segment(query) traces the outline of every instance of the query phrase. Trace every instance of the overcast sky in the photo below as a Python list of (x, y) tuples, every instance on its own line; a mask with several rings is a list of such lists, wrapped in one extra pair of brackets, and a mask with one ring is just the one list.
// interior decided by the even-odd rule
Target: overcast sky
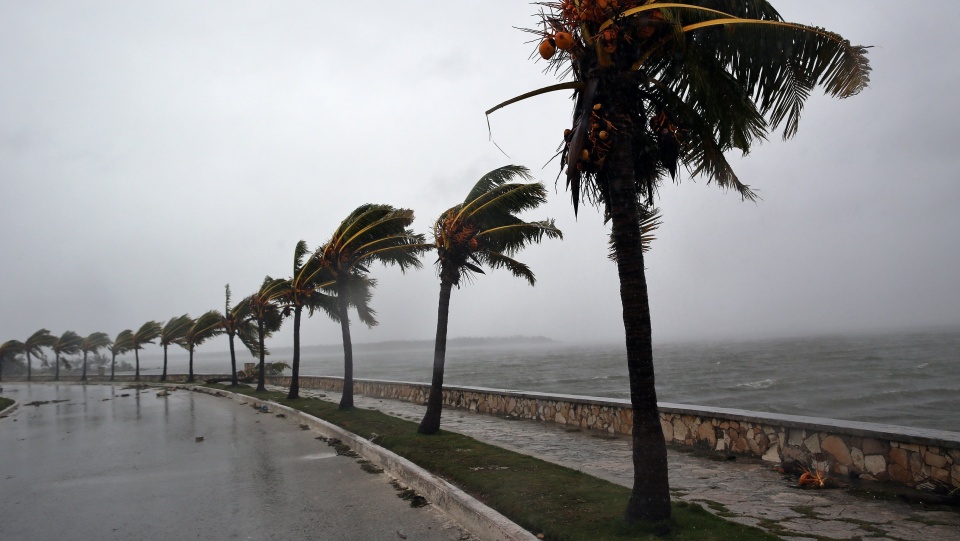
[[(417, 230), (426, 234), (439, 212), (459, 201), (482, 174), (506, 163), (525, 165), (550, 188), (550, 202), (527, 218), (555, 218), (566, 239), (530, 247), (518, 257), (537, 273), (536, 287), (496, 271), (453, 293), (449, 336), (541, 335), (568, 341), (623, 340), (615, 265), (606, 259), (608, 232), (597, 209), (585, 207), (576, 219), (562, 184), (555, 186), (559, 165), (552, 157), (572, 116), (569, 93), (557, 93), (516, 104), (491, 115), (492, 136), (508, 157), (489, 141), (485, 109), (516, 95), (557, 81), (529, 56), (535, 47), (517, 27), (534, 27), (537, 7), (524, 2), (386, 1), (361, 10), (351, 2), (275, 1), (60, 2), (0, 0), (0, 341), (25, 338), (39, 328), (109, 333), (178, 315), (223, 308), (223, 284), (230, 283), (236, 299), (253, 292), (265, 276), (289, 276), (294, 246), (302, 238), (316, 248), (359, 203), (380, 202), (415, 209)], [(960, 197), (958, 137), (960, 72), (955, 24), (960, 18), (960, 2), (927, 0), (919, 6), (886, 0), (777, 1), (786, 20), (826, 27), (871, 48), (872, 85), (860, 95), (844, 101), (815, 97), (806, 108), (797, 137), (784, 143), (776, 135), (744, 159), (732, 156), (738, 175), (764, 198), (755, 204), (688, 178), (660, 190), (664, 223), (647, 261), (655, 341), (755, 337), (960, 324)], [(354, 327), (355, 342), (434, 337), (439, 284), (429, 255), (422, 270), (401, 274), (397, 268), (374, 267), (379, 328)], [(304, 344), (338, 343), (339, 327), (319, 314), (303, 323)], [(272, 343), (289, 346), (287, 328)], [(225, 339), (218, 339), (208, 348), (226, 349)]]

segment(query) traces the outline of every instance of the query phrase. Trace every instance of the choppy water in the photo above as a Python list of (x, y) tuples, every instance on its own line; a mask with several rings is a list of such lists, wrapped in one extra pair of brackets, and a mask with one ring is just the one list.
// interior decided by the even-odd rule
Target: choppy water
[[(956, 431), (960, 431), (960, 329), (726, 342), (706, 342), (658, 345), (654, 348), (659, 401), (882, 423)], [(448, 349), (444, 383), (451, 384), (620, 398), (629, 397), (624, 348), (618, 344), (577, 345), (555, 343), (530, 346), (461, 347)], [(381, 351), (359, 345), (355, 349), (355, 378), (430, 382), (433, 347)], [(342, 375), (342, 351), (335, 348), (307, 347), (302, 352), (302, 374)], [(223, 353), (198, 356), (197, 370), (222, 371), (230, 363)], [(275, 347), (271, 360), (289, 360), (289, 349)]]

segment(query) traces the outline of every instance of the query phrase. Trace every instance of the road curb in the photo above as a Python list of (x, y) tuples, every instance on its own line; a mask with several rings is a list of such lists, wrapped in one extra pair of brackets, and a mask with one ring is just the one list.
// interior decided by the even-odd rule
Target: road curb
[(17, 409), (18, 409), (19, 403), (18, 401), (14, 400), (12, 405), (9, 406), (1, 411), (0, 412), (0, 419), (8, 417)]
[(364, 438), (321, 419), (286, 406), (268, 400), (200, 386), (185, 386), (190, 390), (216, 396), (223, 397), (254, 406), (267, 405), (272, 410), (284, 413), (286, 418), (308, 426), (326, 436), (339, 439), (364, 458), (380, 466), (388, 473), (415, 490), (483, 541), (537, 541), (537, 537), (525, 530), (502, 515), (446, 481), (437, 477), (414, 463), (387, 450)]

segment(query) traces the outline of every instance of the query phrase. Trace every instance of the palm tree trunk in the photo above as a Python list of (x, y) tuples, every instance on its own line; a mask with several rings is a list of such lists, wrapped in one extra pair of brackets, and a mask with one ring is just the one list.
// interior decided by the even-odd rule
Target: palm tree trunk
[(167, 367), (168, 359), (167, 355), (168, 347), (165, 343), (163, 346), (164, 351), (164, 355), (163, 368), (161, 376), (160, 381), (166, 381), (167, 377)]
[(337, 284), (338, 309), (341, 327), (344, 355), (344, 371), (342, 395), (339, 407), (342, 410), (354, 408), (353, 389), (353, 366), (352, 343), (350, 332), (348, 310), (348, 302), (346, 288), (344, 284)]
[(434, 434), (439, 431), (443, 402), (442, 388), (443, 382), (448, 323), (449, 305), (453, 281), (446, 278), (442, 278), (439, 298), (438, 319), (435, 343), (434, 361), (431, 388), (428, 400), (426, 413), (417, 431), (423, 434)]
[(114, 381), (115, 377), (115, 365), (116, 353), (113, 353), (112, 355), (111, 368), (111, 372), (110, 381)]
[(55, 374), (54, 381), (58, 381), (59, 379), (59, 374), (60, 358), (59, 353), (55, 353)]
[(193, 356), (194, 348), (191, 346), (189, 349), (189, 360), (188, 379), (187, 381), (191, 383), (195, 381), (194, 377), (193, 364)]
[(83, 357), (83, 364), (82, 375), (80, 379), (82, 381), (86, 381), (87, 377), (87, 352), (84, 352)]
[(234, 340), (235, 333), (230, 332), (229, 337), (229, 343), (231, 362), (231, 386), (236, 387), (240, 384), (237, 377), (236, 362)]
[(139, 347), (135, 347), (137, 348), (134, 348), (135, 354), (135, 381), (139, 381), (140, 374), (139, 355), (138, 350), (139, 352)]
[(31, 355), (29, 350), (28, 349), (26, 353), (27, 361), (27, 380), (30, 381), (31, 379)]
[(629, 523), (640, 520), (657, 521), (669, 519), (671, 514), (665, 440), (659, 418), (654, 377), (651, 319), (641, 243), (638, 192), (635, 178), (631, 119), (620, 118), (620, 132), (608, 160), (608, 181), (612, 230), (611, 235), (616, 256), (625, 331), (630, 391), (633, 418), (632, 433), (634, 482), (625, 517)]
[(291, 383), (287, 399), (295, 399), (299, 397), (299, 380), (300, 358), (300, 328), (302, 305), (296, 305), (294, 312), (293, 341), (293, 352), (291, 372)]
[(259, 351), (259, 365), (258, 384), (255, 392), (265, 392), (265, 348), (264, 337), (265, 331), (263, 318), (258, 319), (258, 329)]

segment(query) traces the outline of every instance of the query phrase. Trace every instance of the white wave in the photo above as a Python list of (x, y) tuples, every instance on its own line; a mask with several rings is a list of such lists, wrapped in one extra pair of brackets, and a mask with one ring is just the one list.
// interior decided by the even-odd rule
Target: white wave
[(753, 389), (764, 389), (768, 388), (772, 386), (776, 383), (776, 379), (769, 378), (767, 379), (739, 384), (736, 386), (741, 387), (745, 387)]

